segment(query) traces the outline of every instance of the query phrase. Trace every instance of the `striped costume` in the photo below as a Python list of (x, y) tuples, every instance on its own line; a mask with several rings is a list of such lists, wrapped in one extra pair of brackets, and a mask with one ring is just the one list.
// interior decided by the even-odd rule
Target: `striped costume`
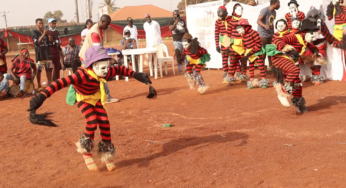
[(216, 47), (219, 47), (221, 44), (221, 47), (222, 61), (224, 73), (228, 71), (228, 60), (229, 54), (226, 53), (226, 51), (229, 47), (223, 45), (223, 38), (226, 34), (227, 36), (227, 31), (232, 29), (232, 24), (230, 23), (232, 18), (231, 16), (226, 16), (225, 20), (221, 20), (220, 17), (215, 23), (215, 41)]
[[(334, 37), (340, 41), (341, 41), (343, 34), (343, 30), (346, 26), (346, 7), (338, 5), (333, 6), (331, 3), (327, 8), (327, 13), (328, 20), (332, 20), (334, 17), (335, 25), (333, 26), (334, 32)], [(336, 8), (336, 6), (338, 6), (341, 11), (337, 11)], [(332, 14), (328, 14), (331, 10), (332, 8)]]
[(189, 49), (183, 49), (182, 56), (184, 60), (187, 55), (188, 57), (188, 63), (186, 67), (188, 73), (191, 74), (192, 74), (193, 70), (193, 67), (195, 67), (195, 72), (196, 70), (197, 74), (200, 74), (201, 69), (205, 67), (206, 66), (205, 61), (203, 64), (197, 61), (199, 58), (208, 53), (207, 50), (199, 46), (198, 53), (194, 54), (191, 53)]
[[(294, 29), (292, 27), (292, 17), (291, 13), (286, 13), (285, 18), (287, 21), (287, 25), (289, 30), (290, 30)], [(301, 21), (305, 19), (305, 14), (303, 12), (299, 11), (298, 10), (298, 14), (296, 15), (299, 21)]]
[[(100, 91), (100, 81), (98, 81), (87, 73), (87, 70), (83, 68), (84, 69), (79, 69), (73, 74), (67, 77), (56, 80), (44, 90), (41, 92), (48, 98), (54, 93), (59, 90), (72, 84), (76, 92), (77, 93), (86, 96), (90, 96), (95, 94)], [(86, 125), (85, 134), (89, 139), (94, 140), (94, 133), (97, 128), (97, 125), (99, 125), (102, 141), (106, 143), (110, 143), (111, 141), (110, 125), (109, 123), (107, 114), (100, 100), (94, 105), (87, 102), (77, 102), (77, 105), (86, 119)], [(110, 66), (107, 76), (104, 79), (106, 80), (113, 77), (117, 75), (131, 76), (135, 73), (133, 71), (125, 67), (121, 66), (113, 67), (115, 66)], [(91, 68), (88, 69), (92, 70)]]
[[(237, 53), (231, 48), (230, 47), (231, 52), (230, 67), (229, 72), (228, 70), (229, 75), (232, 75), (232, 71), (234, 76), (234, 72), (241, 72), (240, 61), (241, 56)], [(228, 36), (234, 39), (240, 39), (243, 37), (237, 32), (236, 27), (241, 19), (242, 19), (242, 17), (233, 12), (231, 21), (232, 29), (228, 30)], [(246, 74), (246, 66), (245, 66), (243, 71), (242, 72), (245, 76)]]

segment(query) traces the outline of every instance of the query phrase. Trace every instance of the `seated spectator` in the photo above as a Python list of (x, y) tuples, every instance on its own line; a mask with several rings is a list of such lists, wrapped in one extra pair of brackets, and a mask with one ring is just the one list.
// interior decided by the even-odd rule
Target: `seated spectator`
[(20, 84), (20, 94), (25, 97), (26, 93), (24, 92), (25, 82), (26, 80), (30, 80), (33, 82), (37, 72), (36, 66), (34, 62), (34, 60), (30, 59), (29, 55), (29, 51), (25, 48), (23, 48), (20, 53), (20, 56), (13, 60), (13, 62), (9, 70), (10, 74), (4, 74), (4, 77), (0, 84), (0, 94), (5, 88), (6, 94), (5, 98), (10, 96), (9, 91), (9, 80), (13, 80), (14, 84)]
[(81, 60), (80, 62), (79, 52), (81, 47), (80, 46), (75, 44), (75, 40), (72, 36), (70, 39), (69, 37), (69, 45), (65, 46), (65, 47), (63, 50), (64, 60), (65, 68), (72, 68), (73, 73), (74, 73), (78, 70), (76, 69), (81, 66)]
[[(135, 39), (131, 38), (130, 39), (131, 34), (130, 30), (125, 30), (124, 32), (125, 36), (123, 40), (121, 40), (121, 42), (120, 46), (121, 50), (131, 49), (135, 49), (137, 48), (137, 44)], [(136, 55), (135, 58), (135, 67), (137, 72), (139, 71), (138, 68), (138, 59)], [(127, 57), (128, 61), (129, 66), (130, 65), (132, 64), (132, 60), (131, 56), (129, 56)]]

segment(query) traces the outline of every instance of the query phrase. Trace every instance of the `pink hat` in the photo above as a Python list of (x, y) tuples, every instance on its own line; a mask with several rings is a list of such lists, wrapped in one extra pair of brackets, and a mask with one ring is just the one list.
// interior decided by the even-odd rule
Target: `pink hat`
[(150, 17), (150, 15), (151, 14), (147, 13), (145, 14), (145, 18)]

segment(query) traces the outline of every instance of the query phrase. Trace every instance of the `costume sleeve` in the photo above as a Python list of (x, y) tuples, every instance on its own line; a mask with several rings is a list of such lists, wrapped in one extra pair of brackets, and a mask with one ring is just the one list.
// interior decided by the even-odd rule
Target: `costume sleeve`
[(308, 42), (307, 44), (307, 48), (312, 52), (315, 53), (317, 51), (318, 53), (318, 48), (314, 45), (312, 43)]
[(76, 71), (76, 72), (69, 76), (62, 78), (58, 79), (54, 81), (45, 89), (40, 93), (44, 94), (48, 99), (51, 95), (57, 91), (72, 84), (77, 85), (81, 85), (86, 83), (87, 82), (86, 77), (86, 75), (83, 70), (80, 69)]
[(101, 45), (101, 41), (99, 35), (96, 33), (92, 33), (91, 35), (93, 46), (100, 46)]
[(298, 40), (294, 33), (290, 33), (292, 34), (287, 35), (283, 37), (282, 36), (282, 41), (287, 44), (292, 44), (298, 41)]
[(283, 51), (281, 50), (285, 47), (286, 43), (283, 42), (282, 38), (278, 37), (274, 37), (273, 40), (273, 42), (272, 43), (276, 45), (276, 49), (279, 51)]
[(287, 23), (290, 18), (290, 13), (286, 13), (285, 16), (286, 22), (287, 20)]
[(35, 29), (32, 34), (33, 43), (36, 45), (39, 45), (38, 42), (39, 37)]
[(218, 21), (216, 21), (215, 24), (215, 41), (216, 47), (217, 47), (221, 46), (219, 44), (219, 37), (220, 33)]
[(208, 53), (208, 52), (205, 48), (201, 47), (200, 46), (199, 51), (200, 56), (202, 56)]
[(330, 45), (331, 44), (335, 41), (339, 41), (332, 35), (331, 34), (328, 29), (325, 23), (322, 23), (321, 29), (321, 33), (327, 41)]
[(305, 19), (305, 14), (303, 12), (299, 11), (298, 14), (298, 19), (301, 21)]
[(114, 77), (114, 76), (119, 75), (127, 76), (132, 77), (135, 72), (132, 70), (124, 66), (110, 66), (109, 69), (107, 76), (104, 78), (107, 80)]
[(248, 53), (250, 54), (253, 54), (261, 50), (262, 46), (262, 42), (258, 32), (257, 32), (253, 30), (252, 31), (247, 39), (244, 40), (244, 45), (247, 46), (252, 46), (252, 50)]

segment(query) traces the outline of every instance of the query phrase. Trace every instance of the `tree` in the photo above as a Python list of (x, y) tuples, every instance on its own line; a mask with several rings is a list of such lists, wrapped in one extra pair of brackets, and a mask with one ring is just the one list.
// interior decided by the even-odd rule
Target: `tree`
[(58, 23), (65, 23), (68, 21), (66, 20), (62, 20), (63, 14), (63, 12), (59, 10), (55, 10), (57, 11), (53, 11), (55, 12), (53, 13), (50, 11), (45, 14), (43, 18), (44, 22), (47, 23), (48, 21), (48, 19), (53, 18), (55, 18), (56, 19)]
[(116, 10), (115, 4), (115, 0), (104, 0), (104, 3), (103, 1), (102, 6), (107, 6), (108, 12), (108, 14), (111, 14), (115, 12)]

